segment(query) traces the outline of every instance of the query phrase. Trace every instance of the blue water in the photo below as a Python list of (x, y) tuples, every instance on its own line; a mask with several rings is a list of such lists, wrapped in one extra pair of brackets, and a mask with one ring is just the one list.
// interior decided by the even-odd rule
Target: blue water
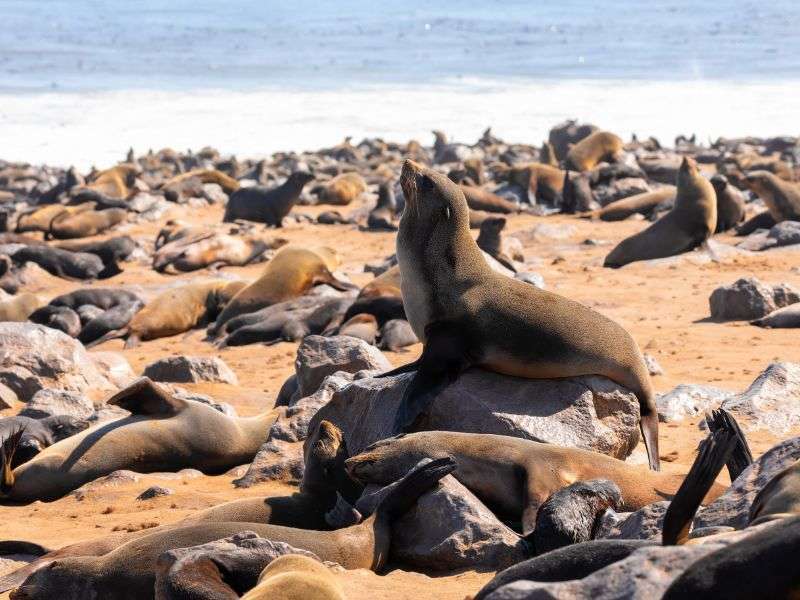
[(0, 0), (0, 91), (111, 90), (138, 88), (182, 90), (204, 88), (247, 90), (266, 87), (328, 89), (379, 83), (418, 83), (465, 78), (506, 78), (538, 80), (775, 80), (800, 78), (800, 0), (698, 2), (693, 0), (562, 0), (557, 2), (473, 0), (439, 2), (418, 0), (235, 2), (195, 0), (94, 1), (90, 0)]

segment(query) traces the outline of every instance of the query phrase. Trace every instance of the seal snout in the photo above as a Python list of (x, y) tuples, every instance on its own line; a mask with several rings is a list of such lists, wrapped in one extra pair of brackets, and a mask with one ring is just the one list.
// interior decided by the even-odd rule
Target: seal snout
[(365, 472), (375, 463), (377, 459), (368, 455), (360, 455), (358, 456), (352, 457), (346, 460), (344, 464), (347, 474), (353, 479), (358, 480), (367, 474)]
[(410, 159), (405, 159), (400, 177), (400, 182), (406, 202), (410, 204), (416, 202), (418, 189), (417, 183), (418, 177), (422, 175), (424, 171), (424, 166)]

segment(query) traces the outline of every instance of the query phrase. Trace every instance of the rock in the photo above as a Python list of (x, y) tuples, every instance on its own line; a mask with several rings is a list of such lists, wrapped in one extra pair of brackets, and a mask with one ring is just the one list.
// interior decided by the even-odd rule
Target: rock
[(138, 482), (142, 476), (135, 472), (127, 470), (118, 470), (85, 484), (71, 493), (77, 500), (82, 501), (92, 492), (109, 488), (113, 488), (132, 483)]
[(615, 201), (635, 195), (650, 192), (652, 189), (644, 179), (637, 177), (625, 177), (616, 179), (605, 185), (598, 185), (592, 189), (595, 198), (601, 206), (605, 206)]
[(800, 424), (800, 363), (772, 363), (758, 376), (745, 392), (727, 398), (721, 406), (739, 418), (747, 417), (749, 430), (766, 429), (778, 436), (783, 436), (792, 428)]
[(598, 538), (615, 539), (651, 539), (660, 541), (663, 528), (664, 517), (669, 506), (670, 501), (661, 501), (643, 507), (627, 516), (627, 517)]
[(784, 283), (773, 287), (763, 284), (756, 277), (739, 279), (732, 285), (719, 287), (713, 291), (709, 300), (712, 319), (721, 320), (750, 320), (760, 318), (781, 307), (800, 301), (800, 294)]
[(680, 384), (670, 391), (657, 397), (656, 404), (660, 422), (673, 422), (680, 421), (687, 417), (693, 418), (719, 406), (727, 398), (734, 393), (714, 387), (694, 384)]
[(225, 193), (220, 185), (215, 183), (207, 183), (202, 186), (204, 198), (211, 204), (216, 204), (224, 206), (228, 203), (228, 195)]
[(12, 390), (22, 402), (28, 402), (38, 390), (51, 389), (101, 396), (118, 389), (112, 382), (101, 373), (80, 342), (57, 330), (30, 323), (2, 322), (0, 326), (0, 382)]
[(543, 276), (538, 273), (532, 272), (517, 272), (514, 276), (514, 278), (523, 281), (541, 289), (546, 289), (546, 285)]
[[(430, 409), (427, 428), (433, 430), (499, 434), (597, 451), (619, 458), (626, 458), (638, 441), (639, 406), (634, 394), (602, 377), (592, 376), (554, 380), (514, 378), (475, 368), (467, 371), (437, 396)], [(357, 380), (335, 393), (329, 403), (322, 407), (312, 420), (309, 428), (313, 431), (320, 420), (327, 419), (342, 429), (351, 455), (360, 452), (371, 443), (398, 434), (392, 424), (404, 390), (413, 375), (404, 374), (399, 376)]]
[(19, 414), (23, 416), (39, 419), (57, 415), (66, 415), (81, 419), (87, 419), (93, 415), (95, 411), (94, 405), (87, 397), (82, 394), (54, 389), (42, 389), (35, 394)]
[(737, 246), (741, 248), (753, 251), (761, 251), (774, 248), (791, 245), (800, 244), (800, 222), (794, 221), (784, 221), (774, 225), (770, 230), (758, 230), (748, 236), (741, 242)]
[(223, 360), (217, 357), (203, 357), (173, 356), (156, 360), (145, 367), (143, 375), (155, 381), (162, 382), (169, 382), (192, 383), (203, 382), (224, 383), (232, 385), (239, 385), (237, 376)]
[(170, 495), (174, 494), (174, 491), (172, 489), (155, 485), (157, 486), (152, 486), (143, 491), (136, 499), (139, 500), (149, 500), (158, 497)]
[(20, 404), (16, 393), (6, 385), (0, 383), (0, 411), (10, 409), (16, 409)]
[[(390, 553), (393, 559), (416, 568), (449, 571), (466, 568), (481, 571), (495, 571), (505, 568), (525, 559), (529, 553), (521, 538), (504, 524), (476, 497), (450, 474), (442, 479), (440, 485), (420, 497), (414, 507), (393, 524)], [(365, 516), (371, 514), (379, 502), (397, 482), (362, 496), (355, 508)]]
[(95, 365), (101, 373), (115, 385), (120, 388), (127, 387), (136, 377), (136, 376), (126, 358), (121, 353), (106, 351), (88, 352)]
[[(223, 565), (227, 581), (256, 581), (261, 571), (274, 559), (285, 554), (298, 554), (319, 560), (313, 553), (293, 547), (283, 542), (276, 542), (258, 537), (254, 532), (246, 530), (231, 537), (197, 546), (170, 550), (159, 556), (156, 565), (155, 599), (185, 597), (186, 581), (194, 581), (198, 579), (198, 574), (207, 574), (207, 569), (200, 569), (195, 565), (199, 561), (210, 561), (215, 564)], [(217, 582), (215, 588), (219, 589), (223, 582)], [(231, 596), (236, 597), (235, 591), (231, 590)]]
[(303, 475), (304, 467), (303, 442), (292, 443), (279, 440), (273, 440), (262, 445), (244, 476), (233, 481), (235, 487), (246, 488), (261, 482), (271, 481), (301, 482)]
[(315, 392), (326, 377), (338, 371), (353, 373), (363, 370), (388, 371), (393, 367), (381, 351), (360, 339), (347, 336), (337, 336), (325, 337), (317, 335), (310, 335), (305, 337), (298, 350), (295, 365), (300, 397), (311, 395)]
[(644, 353), (643, 355), (645, 363), (648, 369), (649, 375), (654, 376), (663, 375), (664, 373), (663, 369), (655, 357), (648, 353)]
[(770, 449), (748, 467), (719, 498), (698, 513), (693, 522), (693, 528), (721, 526), (730, 526), (740, 530), (748, 524), (750, 507), (758, 492), (779, 472), (800, 458), (800, 437), (795, 437), (784, 441)]

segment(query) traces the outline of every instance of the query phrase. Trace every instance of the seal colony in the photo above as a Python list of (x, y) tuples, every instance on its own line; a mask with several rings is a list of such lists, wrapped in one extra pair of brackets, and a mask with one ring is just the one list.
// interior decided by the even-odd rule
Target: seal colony
[[(489, 129), (472, 145), (436, 131), (432, 146), (371, 139), (258, 160), (222, 155), (216, 150), (130, 152), (121, 164), (89, 173), (0, 162), (0, 344), (0, 590), (15, 600), (46, 598), (257, 598), (476, 597), (497, 600), (539, 585), (558, 598), (566, 586), (595, 585), (616, 594), (621, 571), (636, 596), (756, 595), (751, 582), (780, 598), (796, 590), (800, 463), (791, 400), (799, 362), (790, 329), (800, 326), (792, 245), (800, 242), (796, 205), (799, 147), (796, 137), (721, 139), (706, 146), (684, 136), (670, 149), (653, 138), (624, 138), (591, 124), (563, 123), (540, 146), (506, 143)], [(774, 290), (759, 311), (734, 326), (703, 320), (696, 296), (756, 271)], [(723, 400), (732, 413), (715, 412), (697, 453), (703, 407), (682, 391), (655, 399), (681, 382), (705, 383), (728, 391), (747, 388), (754, 363), (766, 368), (747, 391)], [(751, 453), (741, 431), (754, 431)]]

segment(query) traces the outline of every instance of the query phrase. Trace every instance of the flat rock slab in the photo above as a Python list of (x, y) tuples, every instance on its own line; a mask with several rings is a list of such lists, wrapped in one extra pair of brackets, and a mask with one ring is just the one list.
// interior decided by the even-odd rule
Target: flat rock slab
[(217, 357), (202, 357), (174, 356), (160, 359), (148, 364), (142, 374), (154, 381), (163, 382), (192, 383), (204, 382), (223, 383), (233, 385), (239, 385), (237, 376), (224, 361)]
[(30, 323), (2, 322), (0, 326), (0, 382), (12, 390), (22, 402), (27, 402), (41, 389), (54, 389), (100, 396), (118, 389), (98, 368), (95, 362), (80, 342), (55, 329)]
[[(437, 397), (430, 408), (427, 429), (434, 430), (497, 434), (592, 450), (623, 459), (631, 453), (639, 438), (639, 404), (633, 393), (602, 377), (593, 376), (554, 380), (538, 380), (510, 377), (479, 369), (469, 369)], [(358, 453), (371, 443), (400, 433), (394, 427), (394, 421), (405, 387), (413, 377), (410, 373), (392, 377), (360, 379), (334, 393), (330, 401), (317, 412), (308, 427), (312, 432), (322, 418), (329, 420), (343, 431), (351, 455)]]

